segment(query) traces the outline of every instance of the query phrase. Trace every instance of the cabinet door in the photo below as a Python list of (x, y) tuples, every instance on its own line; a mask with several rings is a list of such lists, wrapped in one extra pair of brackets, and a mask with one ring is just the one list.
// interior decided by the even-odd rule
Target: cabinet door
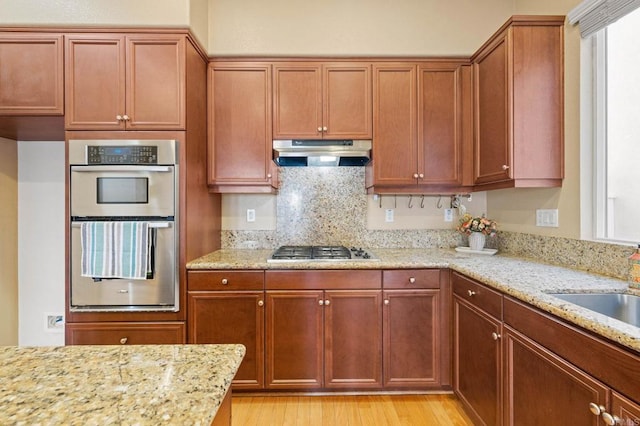
[(274, 75), (274, 86), (273, 139), (314, 138), (322, 138), (322, 89), (321, 66), (317, 64), (295, 63), (297, 64), (276, 64), (273, 69)]
[(367, 185), (416, 185), (418, 176), (417, 172), (418, 154), (417, 150), (416, 101), (417, 92), (416, 87), (416, 64), (387, 64), (373, 65), (373, 118), (374, 122), (373, 137), (373, 181)]
[(566, 425), (569, 420), (571, 424), (582, 425), (601, 425), (599, 418), (590, 412), (589, 404), (594, 403), (600, 406), (608, 407), (608, 388), (549, 351), (505, 325), (505, 387), (504, 400), (505, 414), (504, 423), (508, 425)]
[(507, 180), (511, 178), (512, 156), (512, 149), (510, 137), (510, 124), (512, 117), (509, 99), (511, 89), (508, 76), (510, 71), (509, 52), (509, 40), (506, 32), (478, 55), (474, 62), (475, 98), (474, 102), (475, 110), (475, 184)]
[(612, 400), (610, 413), (618, 423), (615, 423), (624, 426), (634, 426), (640, 424), (640, 405), (615, 392), (612, 392)]
[(238, 187), (255, 185), (271, 187), (272, 142), (271, 129), (271, 68), (269, 64), (251, 63), (244, 64), (222, 63), (212, 63), (209, 68), (209, 180), (211, 185), (216, 185), (221, 192), (225, 192), (224, 186)]
[(24, 33), (18, 34), (0, 33), (0, 115), (30, 115), (34, 114), (63, 115), (63, 89), (64, 85), (63, 74), (63, 36), (54, 34), (34, 34)]
[(109, 34), (87, 35), (72, 35), (66, 36), (65, 67), (65, 125), (68, 130), (93, 130), (97, 129), (114, 130), (125, 130), (125, 121), (117, 118), (125, 113), (125, 47), (124, 36)]
[(325, 343), (324, 367), (325, 373), (325, 388), (380, 388), (382, 384), (382, 311), (381, 290), (350, 291), (346, 290), (325, 291), (324, 313)]
[(65, 345), (108, 345), (131, 344), (135, 345), (144, 344), (185, 344), (185, 326), (183, 322), (166, 322), (162, 323), (150, 322), (119, 322), (113, 323), (104, 322), (100, 323), (67, 323), (65, 331)]
[(323, 67), (323, 138), (334, 139), (372, 139), (372, 104), (371, 67), (367, 65), (330, 64)]
[(458, 296), (454, 296), (453, 324), (454, 342), (453, 352), (454, 360), (454, 390), (462, 402), (475, 424), (492, 426), (501, 424), (502, 414), (502, 405), (500, 400), (501, 384), (501, 346), (499, 340), (501, 329), (500, 321), (460, 299)]
[(324, 300), (322, 291), (266, 291), (266, 341), (267, 379), (266, 388), (271, 389), (310, 389), (322, 387), (323, 369), (323, 308)]
[(200, 344), (221, 344), (242, 343), (246, 348), (246, 354), (234, 379), (233, 386), (238, 389), (260, 389), (264, 387), (264, 293), (260, 291), (249, 291), (245, 292), (188, 292), (188, 312), (189, 318), (188, 337), (189, 343)]
[(186, 42), (184, 36), (166, 35), (140, 35), (127, 36), (127, 75), (127, 86), (125, 113), (128, 117), (125, 124), (128, 130), (183, 130), (185, 126), (185, 105), (186, 101), (185, 92), (185, 77), (186, 63), (185, 48)]
[(436, 387), (440, 385), (440, 352), (445, 349), (440, 345), (440, 290), (384, 290), (383, 326), (384, 358), (384, 387), (409, 387), (413, 388)]
[(418, 183), (422, 185), (436, 185), (455, 186), (462, 185), (463, 148), (462, 107), (462, 95), (461, 66), (457, 64), (436, 63), (420, 65), (418, 84), (418, 170), (419, 178)]

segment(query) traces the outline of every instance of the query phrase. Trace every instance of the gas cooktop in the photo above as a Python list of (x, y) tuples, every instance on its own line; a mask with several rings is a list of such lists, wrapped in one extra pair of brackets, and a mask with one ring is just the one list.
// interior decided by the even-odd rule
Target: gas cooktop
[(273, 252), (272, 256), (266, 262), (293, 262), (297, 261), (301, 262), (318, 261), (375, 261), (379, 260), (368, 251), (361, 248), (349, 248), (342, 246), (281, 246)]

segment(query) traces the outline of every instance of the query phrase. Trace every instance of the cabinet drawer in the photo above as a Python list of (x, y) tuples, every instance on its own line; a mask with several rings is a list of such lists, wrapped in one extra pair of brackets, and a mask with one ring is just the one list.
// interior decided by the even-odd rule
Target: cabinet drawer
[(491, 290), (485, 286), (478, 283), (457, 273), (452, 274), (453, 293), (460, 298), (478, 307), (498, 319), (502, 319), (502, 295), (495, 291)]
[(188, 271), (188, 290), (219, 290), (223, 291), (244, 290), (262, 290), (264, 287), (264, 271), (234, 271), (227, 270), (223, 271)]
[(309, 270), (305, 271), (299, 270), (279, 270), (277, 271), (267, 271), (265, 275), (266, 288), (272, 290), (302, 289), (329, 290), (352, 289), (380, 289), (382, 285), (382, 275), (380, 270)]
[(409, 269), (405, 270), (401, 270), (383, 271), (383, 288), (407, 289), (440, 288), (440, 275), (441, 271), (438, 269)]
[(108, 345), (131, 344), (183, 344), (186, 342), (185, 333), (185, 325), (183, 322), (167, 323), (108, 323), (85, 323), (67, 324), (65, 342), (68, 345)]

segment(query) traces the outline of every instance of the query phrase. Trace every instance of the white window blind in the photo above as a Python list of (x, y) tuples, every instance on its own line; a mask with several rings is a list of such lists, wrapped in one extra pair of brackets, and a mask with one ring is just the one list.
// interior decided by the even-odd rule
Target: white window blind
[(640, 6), (640, 0), (584, 0), (582, 3), (569, 12), (568, 17), (569, 23), (574, 24), (579, 23), (581, 37), (585, 38), (600, 30), (636, 9)]

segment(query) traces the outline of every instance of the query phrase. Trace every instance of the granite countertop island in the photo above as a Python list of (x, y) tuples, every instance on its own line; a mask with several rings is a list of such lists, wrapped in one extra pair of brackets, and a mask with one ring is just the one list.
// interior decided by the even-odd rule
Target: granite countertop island
[(226, 249), (219, 250), (189, 262), (186, 268), (191, 270), (214, 269), (393, 269), (420, 268), (448, 268), (466, 275), (517, 299), (521, 300), (638, 352), (640, 352), (640, 328), (594, 312), (551, 296), (549, 293), (568, 292), (572, 293), (601, 292), (634, 293), (625, 281), (577, 270), (540, 263), (530, 260), (498, 254), (494, 256), (460, 253), (452, 249), (374, 249), (370, 250), (380, 259), (375, 261), (302, 262), (268, 263), (267, 259), (273, 250), (242, 250)]
[(122, 345), (118, 346), (6, 347), (0, 347), (0, 425), (33, 425), (210, 425), (231, 386), (231, 382), (245, 354), (243, 345)]

